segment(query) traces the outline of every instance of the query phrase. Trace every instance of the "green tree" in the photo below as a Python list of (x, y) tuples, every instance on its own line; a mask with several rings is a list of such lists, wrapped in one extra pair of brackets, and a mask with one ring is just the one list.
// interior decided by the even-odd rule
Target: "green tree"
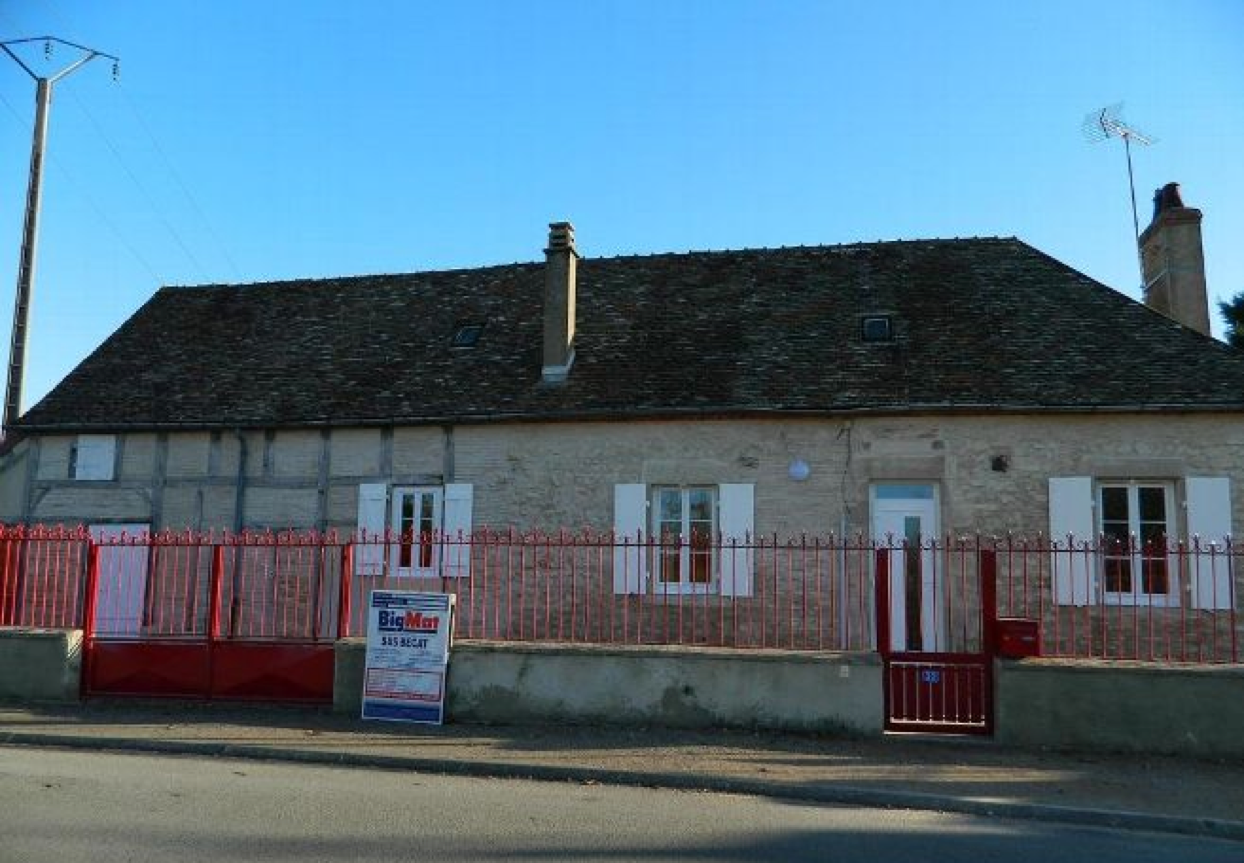
[(1244, 349), (1244, 291), (1240, 291), (1229, 301), (1220, 301), (1218, 305), (1220, 314), (1227, 326), (1226, 335), (1228, 344), (1234, 347)]

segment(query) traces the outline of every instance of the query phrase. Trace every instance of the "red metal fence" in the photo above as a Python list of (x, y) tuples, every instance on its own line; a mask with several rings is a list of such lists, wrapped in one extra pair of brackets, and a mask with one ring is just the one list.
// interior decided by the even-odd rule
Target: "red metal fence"
[[(920, 633), (922, 650), (969, 651), (979, 646), (980, 551), (995, 551), (997, 616), (1039, 620), (1043, 655), (1167, 662), (1219, 663), (1240, 661), (1236, 598), (1244, 565), (1244, 549), (1229, 543), (1175, 543), (1141, 547), (1014, 538), (951, 538), (925, 542), (918, 548), (837, 537), (759, 538), (743, 543), (624, 538), (592, 531), (548, 533), (480, 530), (469, 536), (345, 536), (311, 533), (216, 534), (170, 533), (94, 540), (84, 528), (0, 527), (0, 626), (82, 627), (87, 603), (87, 566), (92, 545), (101, 551), (95, 602), (97, 635), (151, 639), (201, 636), (209, 626), (209, 608), (219, 607), (216, 638), (327, 643), (341, 634), (364, 634), (367, 594), (373, 589), (411, 589), (457, 593), (460, 638), (610, 644), (678, 644), (744, 648), (868, 651), (876, 649), (875, 549), (889, 547), (903, 566), (890, 577), (891, 612), (904, 615), (912, 640)], [(214, 561), (219, 564), (219, 604), (211, 603)]]
[[(441, 577), (403, 577), (392, 561), (401, 556), (400, 537), (376, 536), (354, 545), (355, 557), (383, 561), (377, 575), (355, 574), (350, 631), (361, 635), (365, 626), (366, 596), (371, 589), (422, 589), (456, 593), (459, 637), (490, 640), (617, 644), (666, 644), (801, 650), (869, 651), (874, 647), (874, 619), (871, 586), (871, 545), (813, 537), (784, 540), (759, 538), (746, 542), (655, 540), (587, 531), (555, 533), (481, 530), (469, 537), (433, 537), (434, 552), (425, 559), (441, 562)], [(645, 569), (648, 579), (634, 578), (632, 588), (619, 588), (627, 579), (626, 567)], [(666, 560), (686, 554), (686, 570), (676, 572)], [(705, 558), (703, 568), (689, 562), (696, 554)]]
[(1239, 580), (1244, 574), (1244, 546), (1233, 545), (1229, 539), (1215, 543), (1197, 538), (1190, 542), (1083, 542), (1070, 538), (1062, 542), (1010, 537), (986, 541), (998, 553), (998, 614), (1002, 617), (1032, 618), (1040, 622), (1042, 656), (1119, 659), (1164, 663), (1240, 663), (1240, 622), (1237, 615)]
[(0, 625), (45, 628), (81, 628), (83, 619), (87, 557), (91, 537), (85, 528), (0, 526)]

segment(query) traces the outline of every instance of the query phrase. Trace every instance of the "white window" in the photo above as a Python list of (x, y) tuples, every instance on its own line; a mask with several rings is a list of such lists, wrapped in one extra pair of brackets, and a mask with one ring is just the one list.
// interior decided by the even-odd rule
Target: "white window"
[(387, 574), (392, 577), (469, 577), (471, 570), (471, 553), (473, 486), (465, 483), (453, 483), (442, 486), (405, 486), (391, 489), (384, 483), (367, 483), (359, 486), (358, 509), (358, 529), (353, 550), (356, 574), (374, 576)]
[(690, 486), (619, 484), (614, 489), (614, 591), (620, 594), (718, 593), (723, 596), (751, 596), (754, 564), (754, 486), (748, 482), (716, 485)]
[(715, 487), (656, 487), (653, 491), (651, 511), (653, 516), (652, 535), (656, 544), (656, 591), (661, 592), (685, 592), (706, 591), (715, 584), (716, 564), (715, 544), (717, 540), (717, 496)]
[(116, 438), (112, 435), (82, 434), (78, 436), (70, 451), (69, 468), (69, 478), (76, 480), (113, 480), (114, 471), (116, 448)]
[(440, 556), (439, 541), (442, 523), (442, 489), (438, 487), (400, 487), (392, 490), (391, 529), (396, 541), (391, 550), (390, 574), (401, 577), (431, 577), (438, 573)]
[(1168, 556), (1168, 543), (1174, 535), (1171, 519), (1173, 512), (1173, 486), (1169, 483), (1103, 483), (1098, 486), (1098, 507), (1103, 587), (1106, 601), (1161, 605), (1177, 603), (1177, 574)]

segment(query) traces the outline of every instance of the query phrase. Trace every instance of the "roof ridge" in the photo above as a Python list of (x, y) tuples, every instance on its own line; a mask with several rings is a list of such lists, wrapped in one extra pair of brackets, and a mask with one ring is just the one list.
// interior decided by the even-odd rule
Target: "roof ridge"
[(684, 251), (642, 252), (582, 257), (583, 261), (608, 260), (647, 259), (662, 257), (685, 257), (753, 253), (774, 253), (796, 251), (832, 251), (883, 246), (957, 244), (976, 242), (997, 243), (1024, 242), (1014, 235), (936, 237), (866, 241), (856, 241), (840, 243), (802, 244), (772, 246), (756, 246), (714, 249), (691, 249)]
[(417, 276), (434, 275), (479, 274), (494, 270), (516, 269), (543, 266), (543, 261), (516, 261), (511, 263), (497, 264), (489, 264), (473, 267), (457, 267), (400, 272), (351, 274), (347, 275), (294, 277), (261, 281), (228, 283), (222, 282), (197, 284), (163, 285), (160, 290), (172, 290), (176, 291), (265, 287), (276, 287), (286, 285), (306, 285), (339, 282), (356, 282), (387, 279), (403, 279)]
[[(753, 246), (736, 248), (675, 250), (647, 252), (623, 253), (613, 255), (583, 256), (582, 261), (612, 261), (674, 257), (680, 258), (745, 254), (768, 254), (795, 251), (847, 251), (855, 249), (905, 245), (909, 246), (961, 244), (975, 242), (1020, 242), (1016, 236), (986, 235), (987, 236), (938, 237), (773, 246)], [(161, 286), (160, 290), (184, 291), (189, 290), (234, 289), (350, 282), (385, 279), (400, 279), (429, 275), (483, 274), (489, 271), (542, 266), (544, 262), (537, 260), (487, 264), (476, 266), (437, 268), (399, 272), (383, 272), (325, 276), (312, 276), (229, 283), (174, 284)]]

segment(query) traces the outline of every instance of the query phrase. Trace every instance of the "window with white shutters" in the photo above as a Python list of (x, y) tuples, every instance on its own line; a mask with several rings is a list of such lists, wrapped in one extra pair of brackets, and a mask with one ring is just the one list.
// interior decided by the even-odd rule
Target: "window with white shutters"
[(670, 485), (616, 484), (614, 491), (614, 592), (621, 594), (650, 594), (711, 593), (726, 596), (751, 596), (754, 559), (754, 485), (747, 483), (713, 485)]
[(1196, 609), (1230, 609), (1235, 601), (1227, 543), (1232, 533), (1230, 485), (1227, 477), (1187, 477), (1183, 478), (1184, 524), (1180, 524), (1178, 500), (1181, 489), (1176, 480), (1118, 480), (1087, 477), (1056, 477), (1049, 480), (1049, 519), (1052, 548), (1051, 575), (1057, 605), (1090, 605), (1098, 602), (1149, 607), (1175, 607), (1187, 601)]

